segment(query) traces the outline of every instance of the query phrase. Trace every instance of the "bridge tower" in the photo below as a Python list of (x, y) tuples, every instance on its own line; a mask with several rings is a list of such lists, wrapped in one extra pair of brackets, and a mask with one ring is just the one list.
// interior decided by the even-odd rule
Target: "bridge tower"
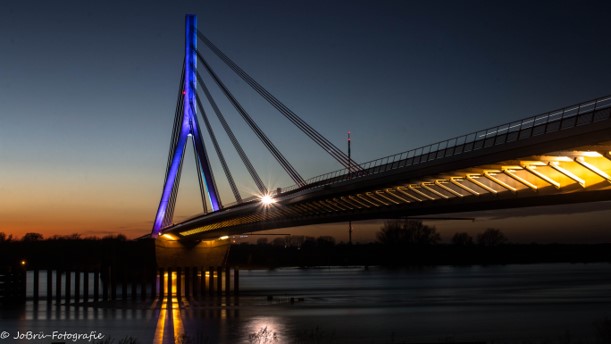
[(161, 198), (152, 231), (152, 236), (157, 237), (162, 229), (171, 223), (174, 209), (182, 165), (188, 139), (192, 138), (196, 159), (196, 163), (204, 208), (206, 203), (205, 195), (207, 195), (213, 211), (220, 210), (221, 204), (204, 145), (195, 107), (196, 74), (197, 64), (196, 55), (197, 33), (197, 19), (195, 15), (186, 15), (186, 24), (185, 56), (182, 85), (182, 89), (176, 112), (173, 134), (165, 180)]
[(219, 211), (222, 206), (208, 157), (205, 148), (196, 110), (197, 36), (197, 16), (187, 13), (185, 20), (185, 57), (176, 111), (166, 174), (160, 201), (153, 225), (151, 236), (156, 239), (156, 253), (158, 265), (162, 267), (187, 266), (222, 265), (229, 247), (229, 241), (185, 242), (177, 240), (170, 235), (160, 235), (163, 228), (171, 224), (173, 216), (187, 142), (191, 139), (193, 144), (203, 207), (207, 211), (207, 200), (213, 211)]

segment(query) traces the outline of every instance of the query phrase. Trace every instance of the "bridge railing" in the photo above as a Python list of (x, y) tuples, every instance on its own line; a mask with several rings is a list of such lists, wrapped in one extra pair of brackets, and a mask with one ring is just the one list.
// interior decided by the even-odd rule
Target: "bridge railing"
[[(609, 119), (611, 112), (611, 95), (592, 100), (490, 128), (438, 142), (407, 151), (360, 164), (362, 170), (357, 172), (350, 172), (346, 169), (338, 170), (317, 176), (306, 180), (306, 188), (328, 185), (366, 175), (373, 175), (395, 169), (419, 164), (439, 159), (458, 155), (482, 149), (513, 142), (596, 122)], [(304, 187), (297, 185), (282, 188), (282, 192), (292, 191)]]

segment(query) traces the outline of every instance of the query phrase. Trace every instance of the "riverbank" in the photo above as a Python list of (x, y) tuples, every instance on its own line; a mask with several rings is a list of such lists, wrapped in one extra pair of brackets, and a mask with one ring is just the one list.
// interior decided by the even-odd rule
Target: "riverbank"
[[(563, 263), (580, 263), (611, 262), (611, 244), (568, 245), (564, 244), (506, 244), (495, 246), (439, 244), (426, 246), (409, 245), (395, 246), (378, 243), (358, 244), (336, 244), (331, 241), (317, 240), (298, 245), (258, 244), (235, 244), (231, 246), (228, 258), (228, 265), (244, 268), (274, 268), (292, 266), (308, 267), (323, 266), (383, 266), (396, 267), (450, 265), (484, 265), (507, 264)], [(28, 268), (47, 269), (70, 269), (88, 267), (112, 266), (122, 270), (130, 270), (155, 269), (155, 248), (153, 240), (135, 240), (113, 239), (96, 240), (90, 239), (56, 239), (54, 240), (0, 242), (0, 261), (7, 266), (19, 266), (24, 261)]]
[(418, 266), (459, 265), (531, 264), (542, 263), (580, 263), (611, 262), (611, 244), (583, 245), (537, 244), (507, 244), (494, 247), (484, 247), (476, 245), (462, 246), (443, 244), (424, 247), (413, 246), (391, 247), (376, 243), (356, 245), (342, 244), (310, 247), (306, 246), (289, 246), (240, 244), (231, 246), (229, 261), (231, 265), (247, 268), (273, 268), (291, 266), (309, 267), (320, 266), (349, 266), (353, 265), (401, 267)]

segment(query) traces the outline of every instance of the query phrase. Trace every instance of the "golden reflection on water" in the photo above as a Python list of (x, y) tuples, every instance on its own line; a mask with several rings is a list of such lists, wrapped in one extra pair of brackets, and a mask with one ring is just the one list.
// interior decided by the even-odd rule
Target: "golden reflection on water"
[[(160, 276), (157, 284), (161, 287), (160, 293), (163, 297), (154, 302), (151, 308), (159, 310), (154, 333), (153, 343), (159, 344), (178, 343), (182, 343), (185, 339), (184, 317), (188, 318), (192, 314), (191, 305), (187, 293), (184, 275), (179, 282), (179, 275), (175, 272), (166, 272)], [(248, 331), (252, 332), (258, 338), (278, 336), (278, 319), (270, 320), (275, 318), (259, 318), (259, 322), (249, 324)], [(215, 300), (214, 307), (215, 317), (221, 320), (217, 329), (222, 333), (225, 331), (226, 321), (237, 314), (236, 310), (232, 311), (227, 308), (230, 307), (228, 299), (219, 298)], [(219, 280), (220, 274), (213, 272), (206, 271), (197, 274), (207, 286), (213, 285), (216, 294), (220, 290), (227, 290), (226, 280)], [(219, 286), (217, 281), (224, 282)], [(179, 285), (182, 290), (178, 293)], [(190, 310), (185, 313), (185, 308)]]
[(167, 313), (165, 308), (162, 308), (160, 311), (155, 331), (154, 336), (153, 343), (157, 344), (158, 343), (163, 343), (164, 334), (165, 330), (165, 326)]
[(171, 289), (168, 291), (168, 273), (164, 273), (162, 277), (162, 284), (164, 291), (164, 297), (160, 304), (160, 309), (154, 336), (153, 341), (154, 344), (174, 343), (180, 343), (181, 339), (184, 335), (184, 328), (181, 313), (179, 300), (176, 294), (176, 290), (177, 276), (176, 272), (172, 272), (171, 276)]
[[(184, 336), (184, 329), (182, 319), (180, 312), (180, 308), (178, 302), (175, 298), (172, 298), (172, 317), (173, 327), (172, 325), (175, 342), (179, 342), (177, 341)], [(173, 306), (175, 305), (176, 307)]]
[(153, 343), (179, 343), (181, 338), (184, 336), (184, 328), (179, 304), (177, 298), (172, 297), (170, 298), (164, 298), (160, 310), (154, 336)]

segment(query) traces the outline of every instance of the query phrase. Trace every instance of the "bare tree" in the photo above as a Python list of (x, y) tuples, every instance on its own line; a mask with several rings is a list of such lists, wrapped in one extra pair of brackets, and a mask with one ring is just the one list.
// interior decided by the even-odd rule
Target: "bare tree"
[(477, 241), (478, 245), (485, 247), (496, 247), (507, 243), (508, 241), (507, 237), (499, 229), (489, 228), (484, 231), (484, 232), (477, 235)]
[(474, 241), (472, 236), (465, 232), (457, 232), (459, 233), (455, 233), (451, 240), (453, 245), (460, 246), (468, 246), (473, 245)]
[(27, 242), (38, 241), (43, 240), (43, 235), (39, 233), (30, 232), (28, 233), (27, 233), (23, 236), (22, 241)]
[(391, 221), (386, 221), (383, 226), (377, 234), (378, 241), (385, 245), (394, 246), (429, 246), (438, 244), (442, 239), (434, 226), (428, 226), (417, 220), (393, 220)]

